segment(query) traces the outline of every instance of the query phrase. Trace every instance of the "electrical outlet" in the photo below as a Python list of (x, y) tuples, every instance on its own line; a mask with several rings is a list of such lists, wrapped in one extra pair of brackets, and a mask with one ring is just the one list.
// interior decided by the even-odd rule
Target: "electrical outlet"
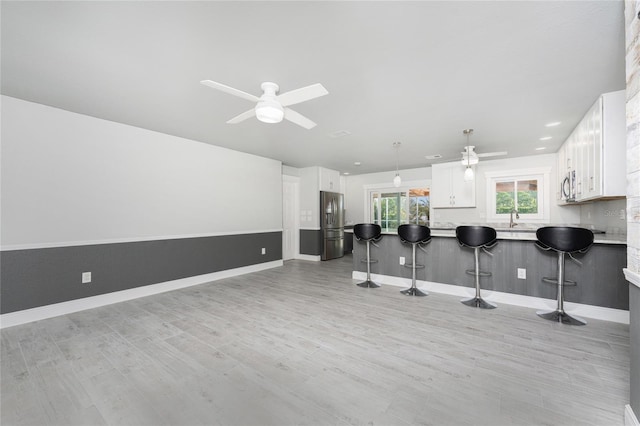
[(262, 248), (261, 250), (261, 254), (264, 255), (266, 254), (266, 248)]
[(82, 275), (82, 282), (83, 284), (90, 283), (92, 280), (92, 276), (91, 272), (83, 272)]
[(403, 256), (399, 257), (399, 264), (401, 265), (405, 265), (405, 257), (401, 257)]
[(517, 268), (517, 278), (520, 279), (526, 279), (526, 269), (524, 268)]

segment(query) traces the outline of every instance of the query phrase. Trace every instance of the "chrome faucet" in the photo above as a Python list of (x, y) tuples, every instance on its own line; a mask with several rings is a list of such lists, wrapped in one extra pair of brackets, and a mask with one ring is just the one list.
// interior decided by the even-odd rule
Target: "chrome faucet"
[(514, 222), (513, 214), (515, 213), (516, 220), (517, 219), (519, 219), (519, 215), (517, 210), (515, 208), (511, 208), (513, 209), (510, 212), (510, 219), (509, 228), (514, 228), (512, 227), (517, 226), (517, 223)]

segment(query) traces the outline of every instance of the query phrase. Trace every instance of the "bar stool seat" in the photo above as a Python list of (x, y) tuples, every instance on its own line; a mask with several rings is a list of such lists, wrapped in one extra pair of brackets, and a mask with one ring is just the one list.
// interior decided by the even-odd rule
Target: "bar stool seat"
[(412, 284), (410, 288), (401, 291), (401, 293), (410, 296), (426, 296), (429, 294), (417, 288), (416, 283), (416, 269), (420, 268), (424, 268), (424, 265), (416, 265), (416, 247), (420, 247), (422, 249), (421, 245), (428, 243), (431, 239), (431, 235), (430, 230), (427, 226), (415, 224), (403, 224), (398, 227), (397, 232), (400, 238), (403, 243), (408, 243), (412, 245), (412, 263), (409, 265), (406, 264), (403, 266), (412, 268)]
[(557, 252), (557, 278), (544, 277), (542, 280), (548, 283), (553, 283), (557, 285), (557, 309), (550, 311), (538, 311), (537, 315), (545, 319), (565, 324), (576, 325), (586, 325), (586, 321), (581, 318), (569, 315), (564, 310), (564, 287), (567, 285), (577, 285), (576, 281), (570, 281), (565, 279), (565, 255), (569, 254), (570, 258), (581, 265), (579, 261), (572, 256), (573, 253), (584, 253), (593, 245), (594, 237), (592, 231), (588, 229), (575, 227), (550, 226), (537, 229), (536, 235), (537, 239), (536, 245), (541, 249), (547, 251), (552, 250)]
[(366, 259), (362, 259), (361, 262), (367, 263), (367, 274), (366, 281), (356, 284), (361, 287), (374, 288), (380, 287), (380, 285), (372, 281), (370, 275), (370, 265), (379, 261), (377, 260), (372, 260), (370, 256), (370, 244), (374, 244), (381, 239), (381, 228), (379, 225), (371, 223), (355, 224), (353, 230), (355, 238), (359, 241), (366, 241)]
[(472, 248), (474, 252), (475, 265), (474, 269), (466, 270), (465, 273), (475, 276), (475, 297), (461, 300), (462, 303), (468, 306), (477, 307), (483, 309), (493, 309), (497, 307), (495, 304), (488, 302), (481, 297), (480, 288), (480, 277), (488, 277), (492, 275), (490, 272), (484, 272), (480, 270), (479, 263), (479, 252), (482, 248), (489, 256), (494, 256), (486, 250), (494, 247), (497, 243), (497, 234), (494, 228), (483, 226), (458, 226), (456, 229), (456, 237), (460, 245)]

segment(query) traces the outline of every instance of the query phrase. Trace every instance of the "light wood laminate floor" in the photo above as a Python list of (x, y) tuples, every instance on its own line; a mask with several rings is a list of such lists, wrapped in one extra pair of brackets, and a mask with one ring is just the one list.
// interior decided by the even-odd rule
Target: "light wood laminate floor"
[(586, 327), (567, 326), (542, 320), (530, 309), (505, 305), (489, 311), (463, 306), (456, 297), (433, 293), (422, 299), (400, 295), (398, 287), (359, 288), (351, 278), (352, 260), (350, 256), (329, 262), (290, 261), (278, 268), (9, 328), (1, 331), (1, 424), (120, 425), (412, 425), (622, 425), (624, 408), (629, 398), (629, 326), (592, 319)]

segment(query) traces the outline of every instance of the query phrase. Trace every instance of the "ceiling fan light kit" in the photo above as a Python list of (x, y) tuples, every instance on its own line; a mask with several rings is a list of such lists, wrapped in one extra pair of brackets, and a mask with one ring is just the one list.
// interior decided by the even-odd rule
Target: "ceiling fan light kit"
[(256, 105), (255, 110), (256, 118), (260, 121), (266, 123), (273, 124), (278, 123), (282, 121), (284, 117), (284, 110), (282, 106), (276, 101), (272, 99), (264, 99), (259, 101)]
[(260, 85), (264, 93), (259, 97), (211, 80), (204, 80), (200, 83), (212, 88), (256, 103), (255, 107), (251, 110), (245, 112), (227, 121), (228, 124), (235, 124), (241, 122), (254, 116), (261, 122), (272, 124), (278, 123), (285, 119), (294, 123), (306, 129), (310, 129), (316, 126), (316, 123), (287, 107), (287, 106), (296, 104), (320, 97), (328, 94), (328, 91), (319, 83), (297, 89), (278, 95), (279, 87), (276, 83), (269, 82), (265, 82)]
[(464, 176), (464, 180), (467, 181), (473, 181), (474, 179), (474, 173), (473, 169), (469, 166), (465, 169)]
[(461, 164), (466, 166), (464, 177), (464, 181), (470, 181), (474, 179), (474, 172), (471, 166), (479, 163), (479, 157), (485, 157), (500, 156), (507, 155), (507, 151), (476, 154), (475, 150), (475, 146), (470, 145), (469, 142), (470, 135), (473, 133), (473, 129), (466, 129), (462, 132), (467, 138), (467, 144), (464, 148), (464, 151), (460, 154), (462, 154)]

